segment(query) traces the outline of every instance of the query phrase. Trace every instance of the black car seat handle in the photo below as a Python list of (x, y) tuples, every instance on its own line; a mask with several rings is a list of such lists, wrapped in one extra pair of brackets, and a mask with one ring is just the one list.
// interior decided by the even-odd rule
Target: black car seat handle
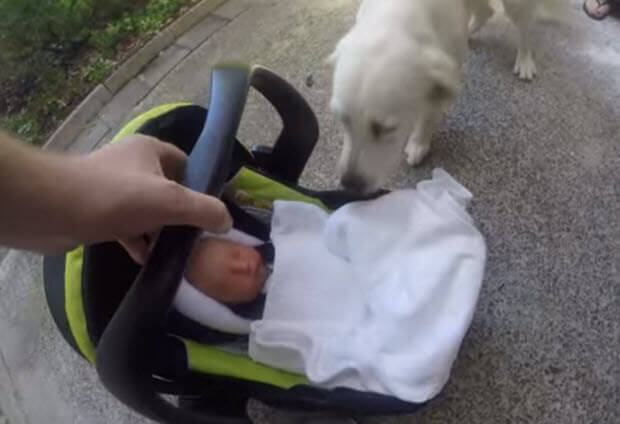
[[(191, 227), (166, 227), (162, 231), (148, 260), (107, 327), (98, 345), (96, 359), (97, 370), (103, 383), (110, 392), (130, 407), (154, 420), (167, 423), (206, 424), (250, 423), (247, 419), (227, 418), (178, 408), (157, 395), (153, 382), (153, 357), (158, 347), (158, 342), (164, 334), (164, 321), (179, 285), (192, 249), (201, 230)], [(216, 196), (221, 195), (228, 172), (233, 147), (252, 78), (253, 68), (237, 65), (220, 65), (212, 70), (209, 112), (201, 135), (188, 159), (185, 176), (185, 185), (194, 190)]]
[(314, 149), (319, 137), (319, 126), (316, 116), (307, 102), (293, 86), (276, 74), (265, 68), (256, 67), (252, 76), (252, 86), (263, 95), (276, 110), (281, 118), (283, 127), (273, 147), (267, 149), (268, 153), (260, 163), (268, 173), (281, 179), (290, 184), (296, 185)]

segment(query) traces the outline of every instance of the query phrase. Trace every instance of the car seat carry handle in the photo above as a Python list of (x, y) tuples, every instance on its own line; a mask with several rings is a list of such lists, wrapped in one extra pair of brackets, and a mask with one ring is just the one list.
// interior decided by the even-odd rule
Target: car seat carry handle
[[(248, 418), (232, 418), (178, 408), (160, 397), (155, 390), (153, 382), (153, 358), (158, 348), (158, 342), (164, 335), (164, 322), (177, 290), (191, 252), (200, 230), (192, 227), (167, 227), (162, 230), (149, 259), (108, 325), (97, 347), (96, 364), (99, 375), (106, 388), (124, 403), (150, 418), (164, 423), (207, 424), (249, 423)], [(236, 135), (246, 101), (253, 71), (248, 67), (236, 65), (220, 65), (212, 71), (209, 109), (206, 124), (188, 160), (185, 176), (185, 183), (189, 188), (220, 197), (225, 184)]]
[(224, 188), (229, 172), (235, 138), (241, 119), (246, 102), (252, 75), (252, 71), (249, 67), (240, 65), (220, 65), (212, 70), (210, 102), (205, 126), (188, 159), (185, 174), (185, 185), (192, 190), (220, 197)]
[(257, 152), (256, 157), (264, 169), (275, 177), (291, 184), (296, 185), (311, 155), (319, 137), (319, 125), (315, 114), (310, 106), (297, 90), (286, 81), (276, 74), (265, 68), (255, 67), (252, 76), (252, 86), (262, 94), (274, 107), (281, 117), (283, 128), (272, 149), (268, 149), (269, 153), (262, 157)]

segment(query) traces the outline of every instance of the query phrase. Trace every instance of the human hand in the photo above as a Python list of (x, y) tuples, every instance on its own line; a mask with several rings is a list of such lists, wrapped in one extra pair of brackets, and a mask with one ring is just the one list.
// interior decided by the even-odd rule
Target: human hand
[(80, 181), (78, 193), (83, 193), (80, 204), (85, 206), (76, 219), (82, 233), (77, 237), (83, 241), (118, 240), (136, 262), (143, 264), (147, 259), (150, 247), (162, 226), (175, 225), (190, 225), (215, 233), (225, 232), (232, 226), (232, 220), (225, 206), (219, 199), (187, 189), (178, 183), (182, 178), (186, 160), (186, 156), (179, 148), (151, 137), (133, 134), (116, 144), (107, 146), (77, 160)]

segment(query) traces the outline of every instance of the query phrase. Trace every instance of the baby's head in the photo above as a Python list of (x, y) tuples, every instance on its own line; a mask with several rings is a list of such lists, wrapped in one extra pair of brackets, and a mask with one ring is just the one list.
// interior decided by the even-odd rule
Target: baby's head
[(250, 302), (258, 296), (262, 289), (268, 275), (261, 256), (254, 248), (228, 241), (206, 238), (199, 241), (195, 248), (186, 271), (186, 279), (201, 292), (222, 303), (229, 304), (237, 304)]

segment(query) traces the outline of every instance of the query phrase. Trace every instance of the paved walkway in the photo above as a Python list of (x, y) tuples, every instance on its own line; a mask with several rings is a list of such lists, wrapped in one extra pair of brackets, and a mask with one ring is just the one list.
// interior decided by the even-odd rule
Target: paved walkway
[[(584, 18), (580, 11), (580, 0), (572, 0), (574, 14), (578, 19), (570, 29), (553, 25), (540, 30), (538, 47), (541, 76), (530, 84), (520, 83), (512, 74), (514, 33), (503, 17), (497, 17), (472, 40), (472, 54), (465, 70), (465, 88), (458, 103), (443, 122), (430, 157), (420, 169), (400, 168), (391, 183), (397, 187), (409, 187), (429, 175), (433, 167), (442, 166), (474, 192), (473, 215), (487, 238), (489, 249), (488, 269), (477, 312), (445, 392), (415, 419), (417, 423), (617, 423), (620, 411), (620, 174), (620, 21), (611, 19), (599, 23)], [(159, 103), (184, 100), (205, 104), (210, 66), (222, 60), (242, 60), (271, 67), (298, 87), (317, 111), (322, 131), (321, 140), (304, 176), (305, 184), (323, 189), (336, 183), (333, 171), (339, 148), (340, 129), (329, 113), (330, 70), (323, 60), (353, 21), (359, 0), (231, 0), (233, 14), (197, 26), (195, 33), (205, 34), (207, 25), (220, 26), (205, 39), (199, 34), (192, 49), (178, 41), (114, 100), (91, 128), (106, 128), (81, 139), (70, 150), (84, 151), (106, 142), (128, 118)], [(0, 266), (0, 395), (3, 410), (16, 416), (13, 423), (145, 423), (106, 394), (93, 373), (62, 341), (50, 321), (41, 290), (40, 257), (10, 251)], [(251, 97), (239, 137), (252, 143), (273, 140), (278, 121), (257, 95)], [(370, 421), (397, 424), (413, 422), (410, 417)], [(151, 91), (140, 88), (150, 78), (159, 80)]]

